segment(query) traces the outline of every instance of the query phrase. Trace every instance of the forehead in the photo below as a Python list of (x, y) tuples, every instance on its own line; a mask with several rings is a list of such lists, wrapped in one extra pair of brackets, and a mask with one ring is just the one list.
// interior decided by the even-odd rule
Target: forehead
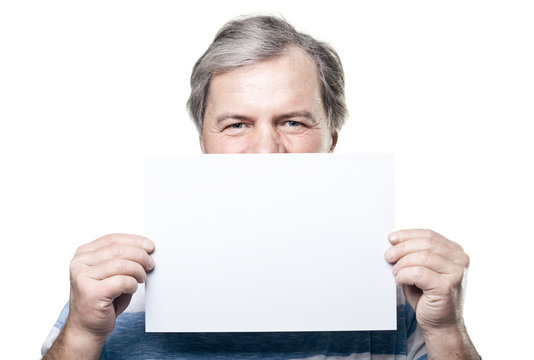
[(320, 100), (320, 88), (317, 67), (313, 59), (301, 49), (296, 47), (290, 47), (284, 54), (252, 65), (241, 67), (231, 71), (215, 75), (211, 80), (208, 94), (207, 109), (224, 105), (240, 106), (268, 104), (273, 101), (278, 106), (285, 102), (289, 105), (312, 106)]

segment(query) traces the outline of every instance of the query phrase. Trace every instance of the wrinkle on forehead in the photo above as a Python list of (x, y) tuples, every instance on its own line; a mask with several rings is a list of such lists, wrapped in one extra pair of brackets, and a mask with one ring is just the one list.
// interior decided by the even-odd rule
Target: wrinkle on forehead
[[(218, 74), (213, 77), (210, 85), (205, 116), (214, 107), (218, 107), (232, 96), (239, 100), (232, 103), (237, 107), (261, 109), (266, 107), (281, 106), (287, 106), (287, 109), (280, 109), (281, 113), (285, 112), (317, 109), (323, 117), (327, 117), (323, 106), (317, 67), (313, 59), (302, 49), (292, 46), (282, 55), (255, 64), (244, 66), (228, 72)], [(226, 112), (235, 112), (236, 108), (222, 110)], [(269, 73), (269, 77), (265, 77), (265, 73)], [(290, 108), (293, 104), (297, 108)], [(278, 73), (277, 69), (282, 69)]]

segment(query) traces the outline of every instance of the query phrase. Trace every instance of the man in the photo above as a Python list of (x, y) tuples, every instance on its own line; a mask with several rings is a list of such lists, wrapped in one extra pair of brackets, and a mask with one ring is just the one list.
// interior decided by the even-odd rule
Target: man
[[(135, 235), (118, 234), (105, 236), (79, 248), (71, 263), (71, 299), (42, 349), (46, 359), (143, 359), (147, 358), (168, 359), (182, 358), (263, 359), (317, 358), (346, 356), (351, 359), (365, 359), (375, 356), (381, 359), (475, 359), (479, 358), (463, 325), (462, 306), (464, 275), (470, 260), (459, 245), (430, 230), (402, 230), (388, 235), (392, 246), (384, 256), (393, 265), (393, 272), (398, 286), (398, 331), (358, 332), (204, 334), (144, 333), (143, 287), (136, 291), (154, 265), (150, 255), (156, 245), (149, 239)], [(346, 116), (344, 97), (344, 80), (341, 62), (332, 48), (296, 31), (283, 20), (271, 17), (250, 17), (228, 23), (219, 32), (207, 51), (198, 61), (193, 70), (188, 108), (199, 131), (200, 146), (204, 153), (330, 152), (335, 148), (338, 135)]]

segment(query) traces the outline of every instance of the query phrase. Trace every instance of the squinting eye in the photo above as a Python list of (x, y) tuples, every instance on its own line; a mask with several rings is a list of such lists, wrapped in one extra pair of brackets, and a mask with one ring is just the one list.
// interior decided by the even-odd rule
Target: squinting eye
[(286, 124), (292, 127), (294, 127), (302, 125), (300, 122), (294, 121), (288, 121)]
[(224, 127), (222, 131), (226, 134), (229, 135), (239, 135), (243, 134), (249, 130), (250, 126), (246, 123), (241, 122), (237, 122), (228, 125)]

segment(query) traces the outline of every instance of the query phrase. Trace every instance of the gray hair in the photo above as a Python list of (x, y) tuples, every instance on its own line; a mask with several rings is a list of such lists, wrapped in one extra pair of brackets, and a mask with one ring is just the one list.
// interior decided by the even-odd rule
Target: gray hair
[(332, 134), (337, 133), (341, 128), (347, 116), (344, 91), (344, 74), (340, 58), (331, 46), (323, 42), (318, 41), (306, 34), (298, 32), (285, 20), (277, 17), (269, 16), (253, 16), (230, 21), (221, 28), (207, 50), (198, 60), (193, 68), (190, 81), (191, 93), (187, 103), (187, 109), (201, 135), (202, 131), (210, 83), (213, 75), (234, 70), (239, 67), (250, 65), (284, 54), (290, 46), (297, 46), (311, 56), (317, 66), (318, 74), (321, 85), (322, 102), (328, 117), (328, 125)]

